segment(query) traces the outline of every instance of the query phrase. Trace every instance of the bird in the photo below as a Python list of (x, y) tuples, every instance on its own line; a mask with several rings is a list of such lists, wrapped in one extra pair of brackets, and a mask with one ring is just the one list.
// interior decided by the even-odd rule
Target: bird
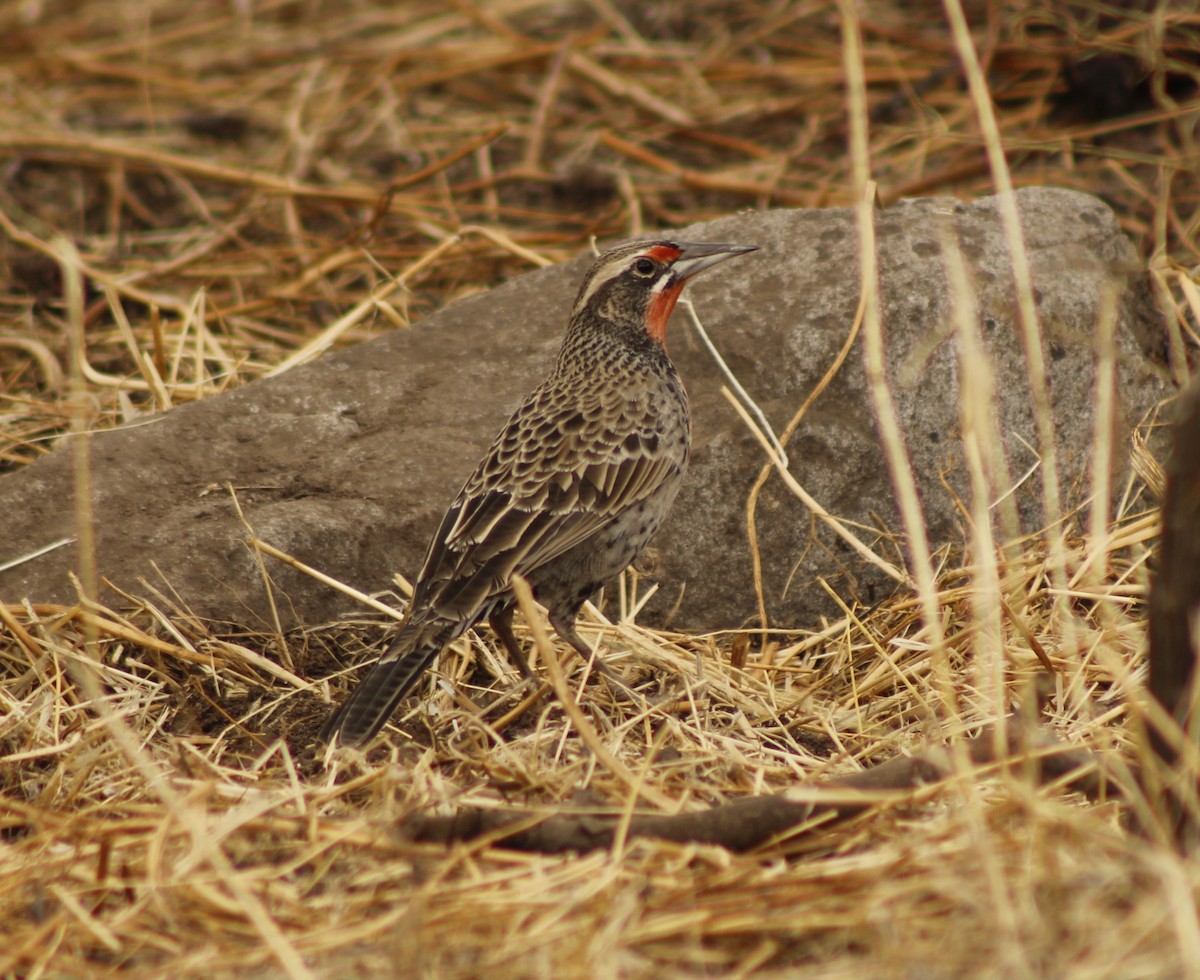
[[(686, 283), (701, 272), (758, 246), (643, 239), (619, 245), (596, 258), (580, 285), (552, 370), (511, 415), (450, 505), (431, 539), (398, 635), (319, 731), (318, 745), (363, 746), (374, 738), (447, 644), (485, 618), (525, 678), (535, 679), (511, 627), (516, 601), (510, 584), (514, 573), (525, 578), (556, 632), (587, 662), (593, 654), (575, 630), (576, 617), (584, 602), (634, 560), (658, 529), (676, 498), (690, 458), (691, 424), (687, 393), (666, 348), (667, 322)], [(613, 676), (597, 656), (595, 663), (602, 673)]]

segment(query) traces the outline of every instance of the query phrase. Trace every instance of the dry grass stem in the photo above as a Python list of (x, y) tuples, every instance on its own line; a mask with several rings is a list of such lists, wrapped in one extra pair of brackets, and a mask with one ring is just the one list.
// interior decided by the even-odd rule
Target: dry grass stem
[(857, 196), (856, 217), (863, 311), (864, 359), (878, 429), (903, 524), (907, 551), (932, 648), (936, 671), (941, 680), (944, 708), (952, 715), (957, 711), (949, 667), (943, 651), (944, 631), (938, 611), (932, 558), (925, 523), (886, 372), (883, 329), (878, 291), (878, 274), (873, 211), (876, 199), (876, 183), (870, 179), (871, 165), (867, 129), (866, 83), (861, 48), (861, 27), (856, 10), (848, 0), (839, 0), (842, 22), (842, 46), (848, 94), (850, 123), (849, 130), (853, 185)]
[(777, 454), (777, 441), (769, 429), (761, 429), (757, 419), (752, 417), (739, 398), (735, 397), (728, 389), (722, 388), (727, 398), (760, 443), (772, 464), (792, 493), (806, 505), (815, 517), (823, 521), (858, 554), (898, 583), (906, 584), (910, 582), (908, 575), (875, 553), (850, 530), (845, 523), (829, 512), (811, 496), (787, 469), (786, 460)]

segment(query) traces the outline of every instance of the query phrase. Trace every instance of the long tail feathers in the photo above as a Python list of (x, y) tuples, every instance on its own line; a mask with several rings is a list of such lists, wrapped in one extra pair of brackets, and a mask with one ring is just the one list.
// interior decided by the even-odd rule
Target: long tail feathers
[(375, 736), (388, 720), (399, 703), (411, 690), (437, 657), (447, 641), (414, 634), (405, 630), (375, 665), (366, 674), (343, 704), (332, 714), (319, 733), (318, 740), (321, 744), (362, 745)]

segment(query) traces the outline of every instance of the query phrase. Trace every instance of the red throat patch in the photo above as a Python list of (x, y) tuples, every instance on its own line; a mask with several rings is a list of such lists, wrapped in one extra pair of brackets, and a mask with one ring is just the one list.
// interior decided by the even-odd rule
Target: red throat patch
[(668, 320), (675, 307), (684, 287), (684, 281), (682, 279), (669, 285), (651, 298), (646, 315), (647, 330), (650, 336), (662, 346), (666, 347), (666, 333)]

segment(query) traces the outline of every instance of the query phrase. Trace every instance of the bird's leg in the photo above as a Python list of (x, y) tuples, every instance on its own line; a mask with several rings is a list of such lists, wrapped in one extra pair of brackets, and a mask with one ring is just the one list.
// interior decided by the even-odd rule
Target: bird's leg
[(538, 679), (533, 672), (515, 635), (512, 628), (512, 623), (515, 609), (512, 605), (504, 604), (496, 608), (490, 613), (488, 621), (491, 629), (501, 641), (509, 656), (519, 669), (524, 678), (538, 684)]
[(584, 662), (593, 664), (595, 671), (609, 681), (616, 693), (625, 698), (636, 693), (582, 640), (575, 629), (576, 610), (564, 612), (548, 610), (548, 617), (551, 624), (560, 637), (567, 641)]

